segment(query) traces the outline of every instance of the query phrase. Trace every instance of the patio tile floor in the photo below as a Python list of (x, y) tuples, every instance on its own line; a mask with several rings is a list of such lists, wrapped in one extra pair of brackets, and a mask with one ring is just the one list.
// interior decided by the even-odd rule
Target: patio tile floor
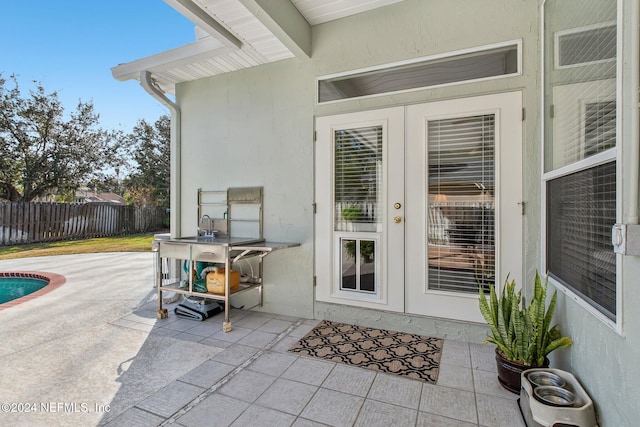
[[(125, 421), (143, 419), (153, 425), (174, 425), (187, 427), (208, 426), (360, 426), (501, 427), (523, 427), (515, 395), (504, 390), (497, 382), (493, 348), (449, 340), (444, 341), (439, 378), (436, 385), (336, 363), (298, 356), (286, 351), (319, 322), (311, 319), (299, 319), (260, 312), (234, 312), (231, 316), (233, 332), (223, 333), (217, 316), (204, 322), (168, 318), (168, 323), (156, 322), (151, 333), (163, 334), (162, 329), (178, 333), (172, 337), (218, 347), (220, 352), (176, 381), (188, 385), (180, 399), (172, 395), (182, 389), (174, 384), (170, 393), (162, 390), (150, 398), (152, 402), (164, 395), (166, 405), (150, 404), (149, 399), (141, 402), (111, 421), (107, 426), (125, 425)], [(150, 324), (143, 316), (126, 316), (124, 327), (138, 319), (141, 324)], [(141, 310), (155, 310), (155, 305), (149, 304)], [(176, 402), (184, 403), (182, 407), (176, 409)], [(234, 323), (235, 313), (241, 316)], [(194, 397), (194, 390), (202, 391)]]
[[(29, 417), (0, 418), (0, 425), (18, 425), (185, 426), (337, 426), (524, 427), (514, 395), (504, 390), (497, 382), (493, 347), (448, 340), (444, 342), (439, 381), (433, 384), (321, 360), (298, 356), (286, 351), (320, 321), (253, 311), (232, 310), (233, 331), (222, 333), (223, 314), (201, 322), (177, 318), (169, 304), (169, 319), (157, 320), (151, 272), (144, 269), (152, 260), (150, 254), (101, 254), (88, 256), (68, 256), (0, 262), (5, 269), (37, 269), (58, 271), (67, 277), (67, 283), (56, 291), (5, 311), (0, 333), (6, 338), (0, 352), (1, 398), (6, 401), (32, 399), (46, 401), (110, 403), (110, 413), (66, 414), (35, 414)], [(133, 271), (146, 271), (138, 279), (114, 283), (107, 280), (126, 266)], [(22, 362), (27, 356), (33, 360), (27, 367)]]

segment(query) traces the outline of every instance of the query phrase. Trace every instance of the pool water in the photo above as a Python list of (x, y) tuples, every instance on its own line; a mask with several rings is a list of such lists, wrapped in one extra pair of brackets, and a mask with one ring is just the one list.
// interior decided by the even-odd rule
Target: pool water
[(19, 298), (37, 291), (46, 286), (49, 282), (48, 280), (29, 277), (14, 277), (0, 276), (0, 304)]

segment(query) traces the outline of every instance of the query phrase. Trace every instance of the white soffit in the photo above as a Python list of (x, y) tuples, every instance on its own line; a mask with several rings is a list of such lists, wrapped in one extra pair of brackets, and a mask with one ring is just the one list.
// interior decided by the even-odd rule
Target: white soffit
[[(113, 67), (112, 76), (121, 81), (139, 78), (139, 72), (150, 71), (153, 79), (164, 92), (175, 93), (175, 84), (199, 79), (293, 57), (293, 53), (277, 38), (238, 0), (193, 0), (193, 3), (228, 30), (241, 43), (239, 48), (233, 43), (225, 43), (222, 36), (214, 37), (210, 36), (202, 38), (193, 43), (155, 55)], [(210, 33), (213, 28), (204, 28), (205, 32)], [(165, 0), (171, 5), (176, 0)], [(180, 0), (180, 9), (184, 8)]]
[(315, 25), (346, 17), (374, 9), (403, 1), (405, 0), (291, 0), (296, 7), (305, 18), (311, 25)]
[[(175, 93), (175, 84), (204, 78), (294, 57), (294, 53), (247, 8), (243, 4), (243, 0), (164, 0), (171, 6), (200, 27), (200, 34), (205, 33), (210, 34), (192, 43), (151, 56), (117, 66), (112, 68), (112, 76), (121, 81), (139, 79), (140, 72), (149, 71), (159, 88), (167, 93)], [(291, 2), (310, 25), (316, 25), (405, 0), (278, 0)], [(247, 3), (259, 3), (259, 0), (254, 0)]]

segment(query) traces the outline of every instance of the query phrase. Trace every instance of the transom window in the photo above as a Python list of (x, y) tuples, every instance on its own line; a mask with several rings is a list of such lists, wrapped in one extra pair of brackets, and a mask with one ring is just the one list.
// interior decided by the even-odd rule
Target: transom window
[(492, 78), (504, 77), (520, 73), (520, 42), (508, 42), (502, 44), (448, 53), (444, 55), (418, 59), (376, 68), (320, 78), (318, 82), (318, 102), (321, 103), (353, 98), (446, 85)]

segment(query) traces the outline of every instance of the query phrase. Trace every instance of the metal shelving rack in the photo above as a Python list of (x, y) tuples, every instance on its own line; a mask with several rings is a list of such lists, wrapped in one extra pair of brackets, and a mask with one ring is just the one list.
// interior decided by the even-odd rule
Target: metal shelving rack
[[(212, 220), (212, 228), (222, 235), (233, 237), (239, 236), (244, 237), (250, 237), (261, 240), (263, 239), (263, 187), (234, 187), (226, 190), (206, 190), (198, 189), (197, 200), (197, 215), (198, 227), (202, 229), (202, 217), (207, 214)], [(249, 233), (244, 232), (248, 227), (239, 227), (242, 223), (251, 225), (258, 230), (249, 230)], [(236, 211), (240, 211), (241, 216), (237, 216)]]
[[(198, 188), (198, 230), (202, 228), (201, 220), (204, 215), (209, 215), (211, 219), (209, 226), (218, 231), (215, 235), (189, 237), (174, 239), (157, 239), (151, 248), (156, 254), (156, 266), (162, 266), (162, 258), (189, 260), (188, 283), (187, 288), (180, 288), (180, 279), (170, 280), (163, 280), (161, 268), (156, 267), (156, 281), (158, 292), (158, 318), (167, 318), (168, 312), (162, 306), (162, 291), (169, 291), (185, 295), (191, 295), (224, 302), (225, 321), (222, 328), (226, 333), (232, 329), (229, 317), (230, 297), (255, 288), (259, 293), (259, 303), (247, 309), (263, 305), (263, 258), (274, 250), (298, 246), (298, 243), (287, 243), (265, 242), (263, 236), (263, 187), (247, 187), (245, 188), (230, 188), (225, 191), (206, 191)], [(225, 264), (225, 295), (194, 291), (193, 272), (197, 261)], [(231, 293), (230, 286), (230, 273), (232, 265), (239, 260), (253, 258), (258, 260), (258, 276), (253, 278), (253, 283), (241, 284), (241, 288)], [(237, 234), (243, 232), (249, 233), (242, 236)]]

